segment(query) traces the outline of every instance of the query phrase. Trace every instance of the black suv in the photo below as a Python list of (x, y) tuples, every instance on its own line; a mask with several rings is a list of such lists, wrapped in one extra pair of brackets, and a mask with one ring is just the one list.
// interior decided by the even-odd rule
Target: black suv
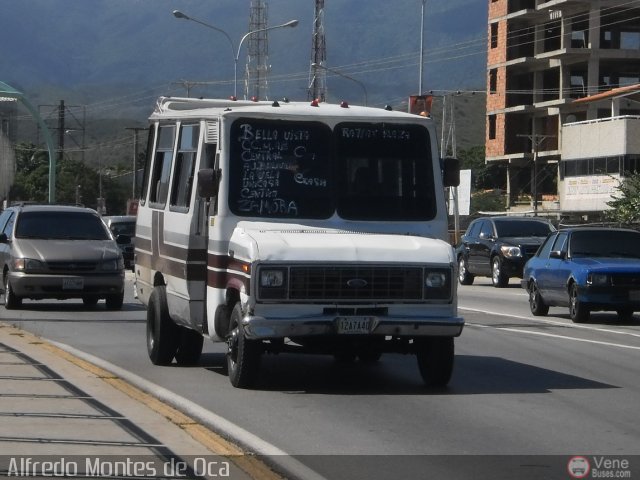
[(534, 217), (508, 217), (503, 216), (479, 218), (473, 221), (469, 226), (456, 249), (456, 256), (459, 268), (458, 278), (461, 285), (472, 285), (475, 276), (491, 277), (494, 287), (505, 287), (508, 283), (510, 277), (522, 278), (524, 263), (533, 256), (544, 239), (555, 229), (549, 221)]

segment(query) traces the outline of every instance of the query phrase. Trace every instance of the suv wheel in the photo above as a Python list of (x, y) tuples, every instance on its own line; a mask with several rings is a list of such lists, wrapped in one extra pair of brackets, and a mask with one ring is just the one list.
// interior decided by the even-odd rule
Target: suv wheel
[(509, 278), (503, 273), (502, 268), (501, 261), (500, 257), (496, 256), (492, 260), (492, 280), (493, 286), (497, 288), (501, 288), (507, 286)]
[(632, 320), (633, 318), (634, 312), (632, 309), (626, 308), (623, 308), (616, 310), (617, 316), (618, 314), (618, 319), (623, 322), (628, 322)]
[(468, 272), (466, 261), (464, 257), (460, 256), (458, 263), (459, 270), (458, 273), (458, 280), (461, 285), (471, 285), (474, 280), (474, 275)]

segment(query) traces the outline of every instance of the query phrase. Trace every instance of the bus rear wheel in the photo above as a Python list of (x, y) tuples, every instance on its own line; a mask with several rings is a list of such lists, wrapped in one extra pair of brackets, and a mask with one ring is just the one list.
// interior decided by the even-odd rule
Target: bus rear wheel
[(176, 362), (180, 365), (193, 365), (198, 363), (203, 349), (204, 337), (197, 331), (184, 327), (179, 327), (179, 341), (177, 351), (175, 355)]
[(170, 365), (178, 348), (180, 333), (177, 327), (170, 317), (168, 310), (166, 295), (166, 290), (164, 286), (156, 286), (150, 296), (147, 312), (147, 317), (146, 334), (148, 354), (153, 365)]

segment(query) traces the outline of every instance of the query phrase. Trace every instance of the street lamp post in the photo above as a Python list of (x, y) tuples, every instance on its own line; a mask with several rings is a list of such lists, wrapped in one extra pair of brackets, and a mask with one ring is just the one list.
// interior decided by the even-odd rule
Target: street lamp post
[(422, 0), (421, 15), (421, 20), (420, 43), (420, 54), (419, 77), (419, 89), (418, 94), (422, 96), (423, 88), (423, 80), (424, 58), (424, 34), (425, 12), (425, 8), (426, 0)]
[(238, 44), (237, 51), (232, 40), (228, 33), (221, 29), (198, 19), (189, 16), (178, 10), (174, 10), (173, 14), (176, 18), (181, 19), (189, 20), (222, 33), (227, 39), (230, 45), (232, 54), (234, 61), (234, 97), (237, 98), (237, 67), (241, 48), (244, 41), (253, 34), (265, 31), (288, 27), (295, 27), (299, 24), (298, 20), (291, 20), (285, 23), (279, 25), (253, 30), (246, 33), (241, 39)]
[(362, 89), (364, 94), (364, 106), (367, 106), (368, 101), (367, 96), (367, 90), (364, 84), (360, 81), (356, 79), (324, 65), (315, 62), (310, 65), (314, 68), (321, 68), (341, 77), (345, 78), (354, 82), (359, 85)]

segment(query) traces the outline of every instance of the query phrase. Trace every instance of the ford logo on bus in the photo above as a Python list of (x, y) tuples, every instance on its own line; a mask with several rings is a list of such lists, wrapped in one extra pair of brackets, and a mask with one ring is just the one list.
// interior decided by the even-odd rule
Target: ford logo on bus
[(366, 287), (368, 284), (367, 280), (361, 279), (351, 279), (347, 281), (347, 286), (351, 287), (352, 288), (362, 288)]

